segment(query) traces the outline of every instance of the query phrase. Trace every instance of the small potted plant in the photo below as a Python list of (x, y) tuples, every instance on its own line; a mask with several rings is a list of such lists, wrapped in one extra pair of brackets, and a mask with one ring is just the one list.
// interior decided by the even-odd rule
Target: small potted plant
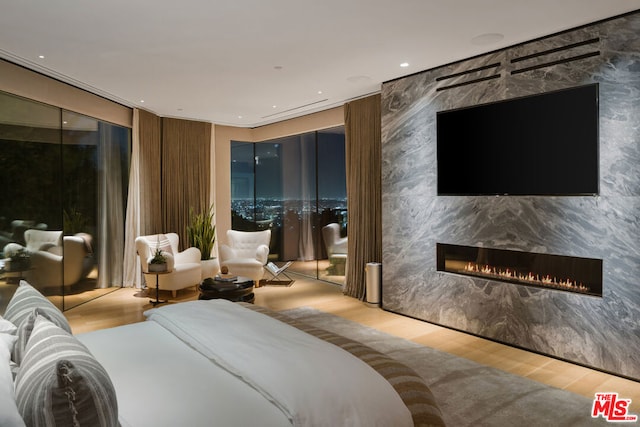
[(4, 252), (5, 256), (9, 258), (6, 264), (6, 271), (24, 271), (29, 269), (31, 264), (30, 255), (28, 251), (23, 247), (19, 245), (14, 243), (10, 243), (5, 247)]
[(158, 246), (155, 251), (153, 256), (148, 260), (148, 266), (149, 272), (163, 272), (167, 270), (167, 257)]

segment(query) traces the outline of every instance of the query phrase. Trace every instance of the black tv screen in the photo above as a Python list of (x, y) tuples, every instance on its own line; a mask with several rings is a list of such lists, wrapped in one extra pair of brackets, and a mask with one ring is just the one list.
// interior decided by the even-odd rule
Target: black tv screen
[(579, 87), (437, 113), (437, 190), (439, 195), (593, 195), (599, 192), (599, 130), (598, 84), (592, 84)]

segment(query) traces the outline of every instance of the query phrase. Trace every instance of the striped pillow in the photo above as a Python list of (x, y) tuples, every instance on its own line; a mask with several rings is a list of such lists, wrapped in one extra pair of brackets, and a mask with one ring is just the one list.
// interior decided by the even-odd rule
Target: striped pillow
[(105, 369), (77, 339), (42, 316), (38, 316), (35, 321), (33, 331), (28, 342), (22, 365), (16, 378), (15, 390), (18, 409), (26, 424), (32, 426), (118, 426), (117, 402), (114, 387)]
[(51, 321), (71, 334), (71, 329), (67, 320), (60, 310), (37, 290), (25, 281), (21, 281), (20, 285), (9, 302), (3, 317), (18, 327), (17, 333), (18, 340), (14, 347), (12, 355), (12, 360), (20, 365), (37, 313), (45, 316)]
[(23, 319), (18, 328), (17, 333), (17, 340), (13, 348), (12, 359), (17, 365), (21, 364), (26, 350), (27, 344), (32, 332), (36, 318), (40, 316), (44, 317), (61, 328), (65, 328), (63, 324), (62, 326), (59, 319), (52, 315), (50, 310), (47, 310), (40, 307), (34, 307), (25, 319)]
[(36, 307), (41, 308), (46, 311), (55, 322), (61, 327), (71, 333), (71, 329), (65, 317), (59, 309), (36, 289), (23, 279), (9, 302), (4, 314), (4, 318), (19, 327), (20, 323), (28, 317)]
[(148, 257), (153, 257), (157, 249), (159, 249), (163, 252), (173, 255), (173, 251), (172, 249), (171, 242), (168, 237), (164, 234), (157, 234), (159, 235), (147, 236), (146, 238), (149, 250)]

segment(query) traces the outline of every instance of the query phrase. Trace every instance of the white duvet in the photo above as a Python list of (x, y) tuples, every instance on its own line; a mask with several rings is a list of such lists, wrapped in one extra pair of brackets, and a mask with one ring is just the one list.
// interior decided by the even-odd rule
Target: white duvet
[(156, 322), (140, 322), (132, 324), (78, 335), (80, 339), (107, 370), (116, 390), (120, 424), (124, 427), (225, 427), (246, 426), (275, 427), (289, 426), (290, 422), (282, 411), (256, 391), (225, 370), (212, 365), (211, 361), (189, 347)]
[(161, 325), (209, 360), (240, 379), (283, 412), (294, 426), (413, 426), (411, 414), (390, 384), (367, 364), (342, 349), (274, 319), (225, 300), (203, 300), (170, 305), (144, 312), (148, 319)]

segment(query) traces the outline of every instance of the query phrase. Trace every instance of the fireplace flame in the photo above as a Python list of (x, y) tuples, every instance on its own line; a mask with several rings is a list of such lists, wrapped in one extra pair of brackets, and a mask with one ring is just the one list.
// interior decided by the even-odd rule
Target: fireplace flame
[(566, 289), (571, 291), (587, 293), (591, 290), (582, 283), (569, 279), (560, 279), (547, 275), (541, 276), (532, 272), (522, 273), (508, 268), (504, 269), (500, 269), (489, 265), (480, 265), (473, 262), (468, 262), (464, 267), (464, 272), (479, 276), (491, 278), (504, 279), (521, 282), (527, 284), (552, 288)]

